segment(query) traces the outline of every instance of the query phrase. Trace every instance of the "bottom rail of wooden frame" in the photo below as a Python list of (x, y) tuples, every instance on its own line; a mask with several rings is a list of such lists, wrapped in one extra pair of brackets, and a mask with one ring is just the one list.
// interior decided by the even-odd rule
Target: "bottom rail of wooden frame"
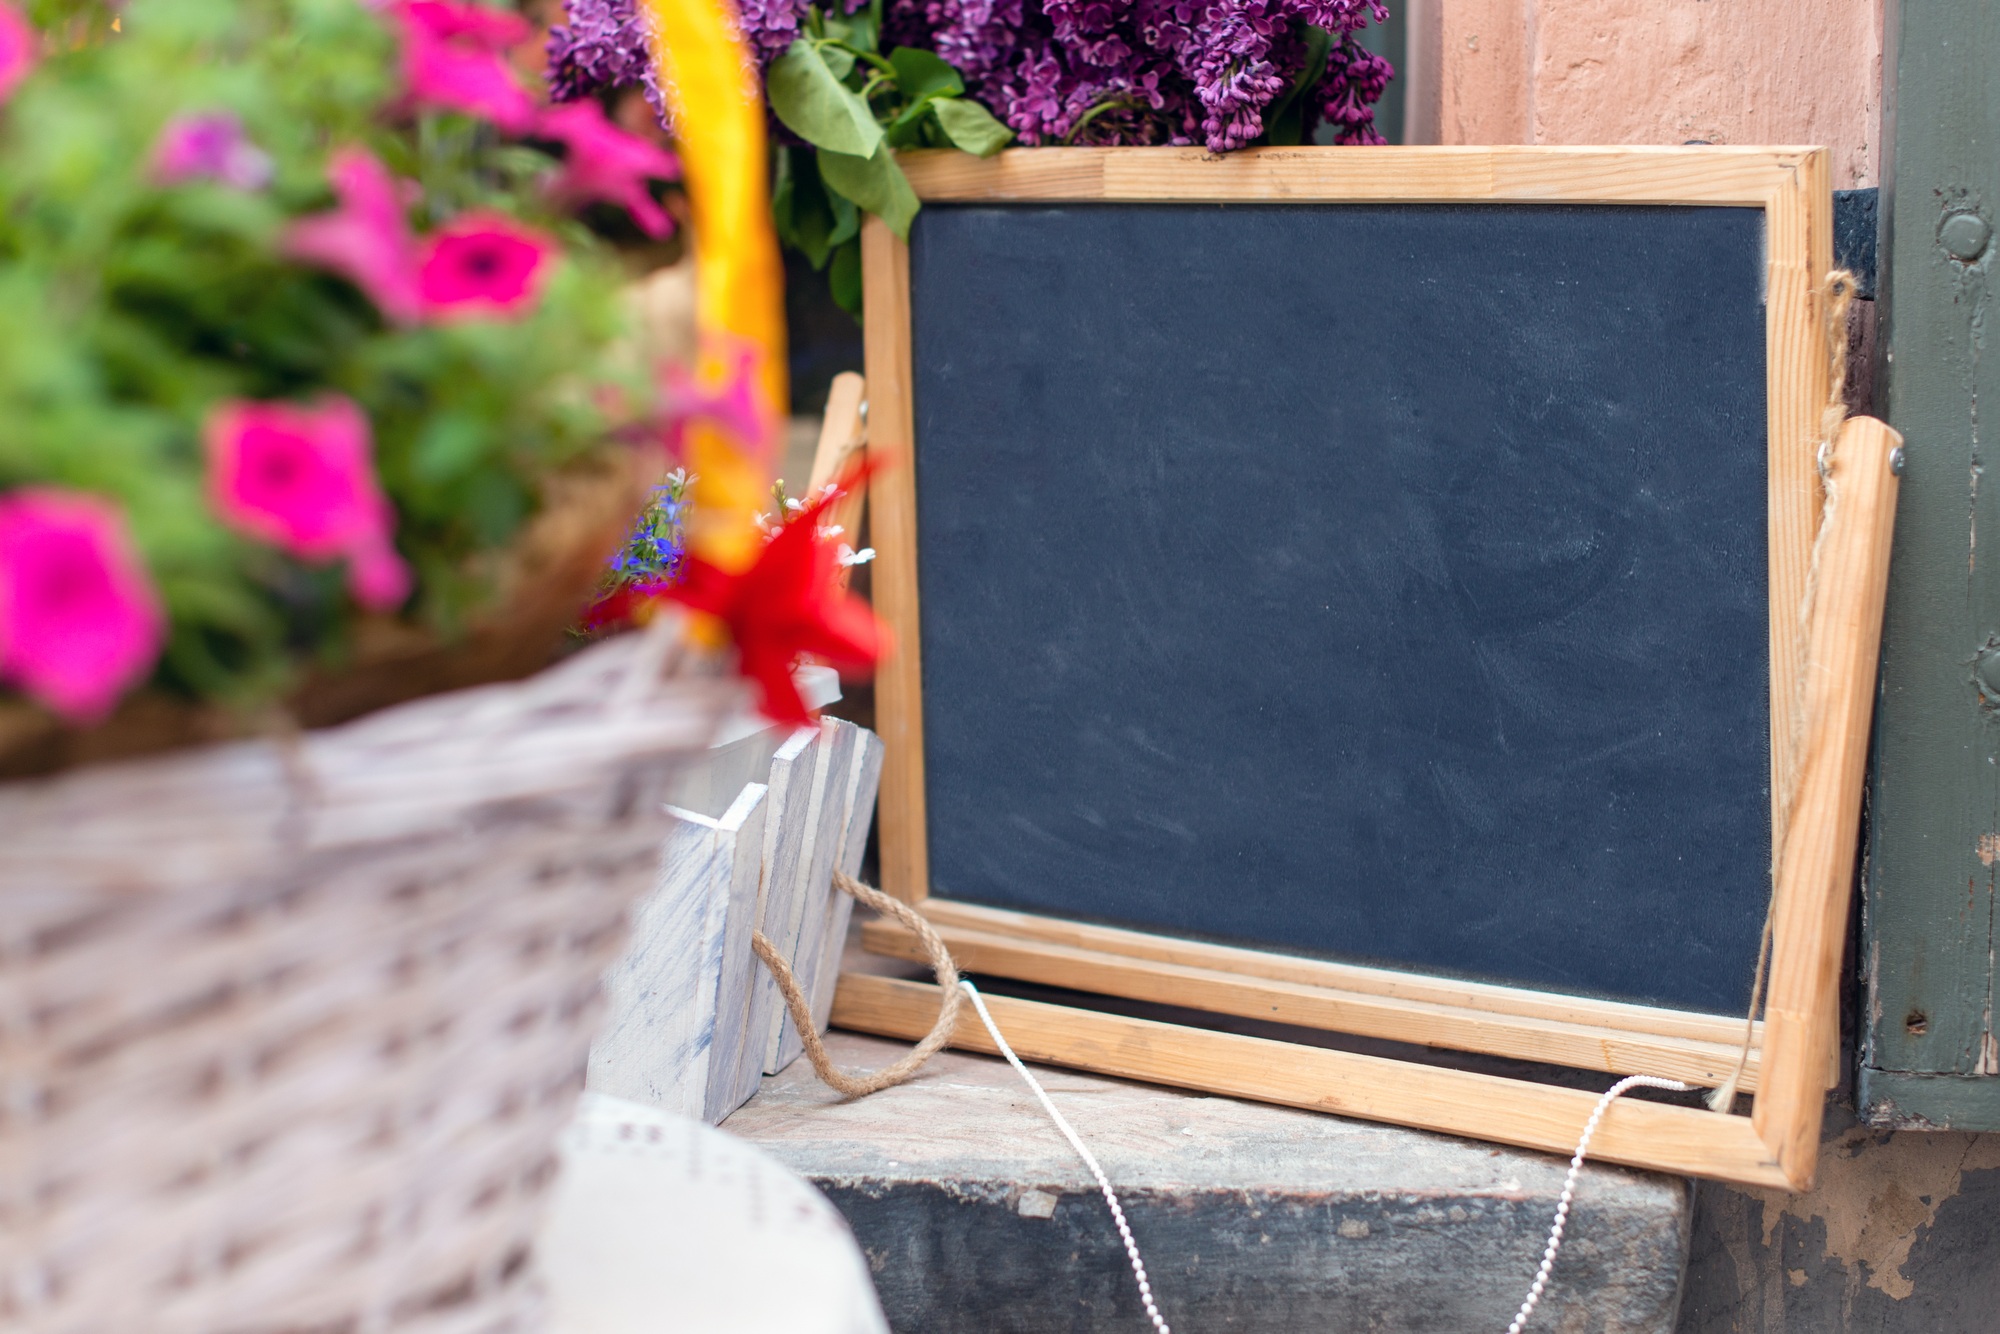
[[(1722, 1085), (1742, 1057), (1743, 1021), (1431, 979), (1280, 957), (1255, 957), (1241, 950), (1160, 939), (1157, 947), (1182, 958), (1143, 958), (1116, 949), (1128, 932), (1050, 921), (1075, 939), (1032, 939), (1007, 929), (1012, 923), (998, 912), (927, 899), (925, 910), (961, 968), (971, 972), (1232, 1016), (1607, 1073), (1656, 1075), (1711, 1087)], [(915, 935), (889, 919), (876, 919), (863, 928), (863, 944), (870, 952), (920, 962), (928, 957)], [(1747, 1093), (1757, 1090), (1761, 1054), (1753, 1045), (1739, 1087)], [(1252, 967), (1291, 975), (1259, 976), (1242, 970)]]
[[(987, 998), (996, 1021), (1022, 1059), (1132, 1079), (1566, 1154), (1571, 1153), (1598, 1097), (1585, 1091), (1004, 997)], [(1637, 1167), (1768, 1187), (1795, 1188), (1746, 1117), (1627, 1098), (1612, 1105), (1591, 1144), (1591, 1158)], [(938, 1014), (940, 992), (934, 985), (845, 972), (835, 997), (831, 1021), (840, 1028), (912, 1040), (928, 1032)], [(981, 1024), (964, 1016), (951, 1045), (988, 1054), (997, 1051)]]

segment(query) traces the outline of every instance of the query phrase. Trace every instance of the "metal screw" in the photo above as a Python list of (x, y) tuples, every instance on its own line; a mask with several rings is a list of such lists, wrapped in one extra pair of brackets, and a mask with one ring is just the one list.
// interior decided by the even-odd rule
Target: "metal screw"
[(1904, 470), (1905, 464), (1905, 453), (1902, 446), (1894, 447), (1889, 456), (1889, 464), (1892, 474), (1900, 476)]
[(1991, 235), (1991, 227), (1985, 218), (1974, 212), (1960, 212), (1947, 216), (1939, 231), (1939, 242), (1949, 254), (1960, 261), (1969, 263), (1979, 258), (1986, 248)]

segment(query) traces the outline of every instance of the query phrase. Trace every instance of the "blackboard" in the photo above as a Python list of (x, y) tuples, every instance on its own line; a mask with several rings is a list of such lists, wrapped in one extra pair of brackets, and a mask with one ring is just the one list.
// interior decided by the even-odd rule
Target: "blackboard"
[(1533, 204), (926, 204), (909, 238), (909, 291), (930, 892), (948, 898), (1306, 954), (1717, 1013), (1740, 1012), (1749, 997), (1771, 861), (1764, 210), (1744, 207)]

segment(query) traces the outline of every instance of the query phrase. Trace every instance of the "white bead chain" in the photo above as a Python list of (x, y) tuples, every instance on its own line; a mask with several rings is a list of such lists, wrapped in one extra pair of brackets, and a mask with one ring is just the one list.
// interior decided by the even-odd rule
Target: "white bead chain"
[(1520, 1334), (1541, 1299), (1561, 1246), (1577, 1180), (1584, 1162), (1588, 1146), (1601, 1121), (1615, 1100), (1633, 1087), (1646, 1087), (1679, 1092), (1691, 1091), (1691, 1086), (1679, 1081), (1651, 1076), (1635, 1075), (1618, 1081), (1602, 1095), (1585, 1124), (1566, 1176), (1541, 1264), (1524, 1301), (1506, 1334)]
[[(1157, 1334), (1172, 1334), (1156, 1304), (1144, 1262), (1119, 1200), (1102, 1168), (1037, 1080), (1012, 1050), (989, 1012), (979, 991), (970, 980), (961, 979), (959, 985), (973, 1004), (996, 1047), (1031, 1090), (1057, 1127), (1091, 1172), (1106, 1201), (1130, 1261), (1143, 1306)], [(1529, 1290), (1506, 1334), (1521, 1334), (1542, 1298), (1562, 1244), (1579, 1177), (1590, 1143), (1612, 1103), (1632, 1088), (1645, 1087), (1678, 1092), (1691, 1091), (1691, 1086), (1679, 1081), (1637, 1074), (1618, 1081), (1600, 1097), (1585, 1124), (1565, 1178), (1541, 1263)]]
[(1169, 1326), (1158, 1310), (1140, 1252), (1119, 1201), (1104, 1171), (1033, 1075), (1020, 1060), (1002, 1035), (987, 1009), (982, 996), (970, 980), (961, 979), (959, 985), (970, 999), (1000, 1052), (1030, 1088), (1061, 1132), (1094, 1176), (1108, 1205), (1129, 1258), (1145, 1310), (1158, 1334), (1171, 1334)]

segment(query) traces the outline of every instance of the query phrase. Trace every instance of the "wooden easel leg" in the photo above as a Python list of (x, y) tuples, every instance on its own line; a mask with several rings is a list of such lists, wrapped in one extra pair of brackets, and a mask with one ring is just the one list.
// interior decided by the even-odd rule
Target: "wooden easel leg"
[(1752, 1120), (1794, 1189), (1809, 1188), (1817, 1155), (1828, 1066), (1838, 1045), (1838, 1017), (1821, 999), (1836, 992), (1854, 877), (1862, 789), (1875, 693), (1898, 481), (1893, 460), (1902, 438), (1879, 419), (1851, 418), (1841, 430), (1831, 465), (1836, 498), (1818, 551), (1817, 592), (1811, 611), (1805, 672), (1805, 734), (1808, 738), (1794, 810), (1780, 857), (1773, 926), (1773, 969), (1765, 1011), (1763, 1082)]

